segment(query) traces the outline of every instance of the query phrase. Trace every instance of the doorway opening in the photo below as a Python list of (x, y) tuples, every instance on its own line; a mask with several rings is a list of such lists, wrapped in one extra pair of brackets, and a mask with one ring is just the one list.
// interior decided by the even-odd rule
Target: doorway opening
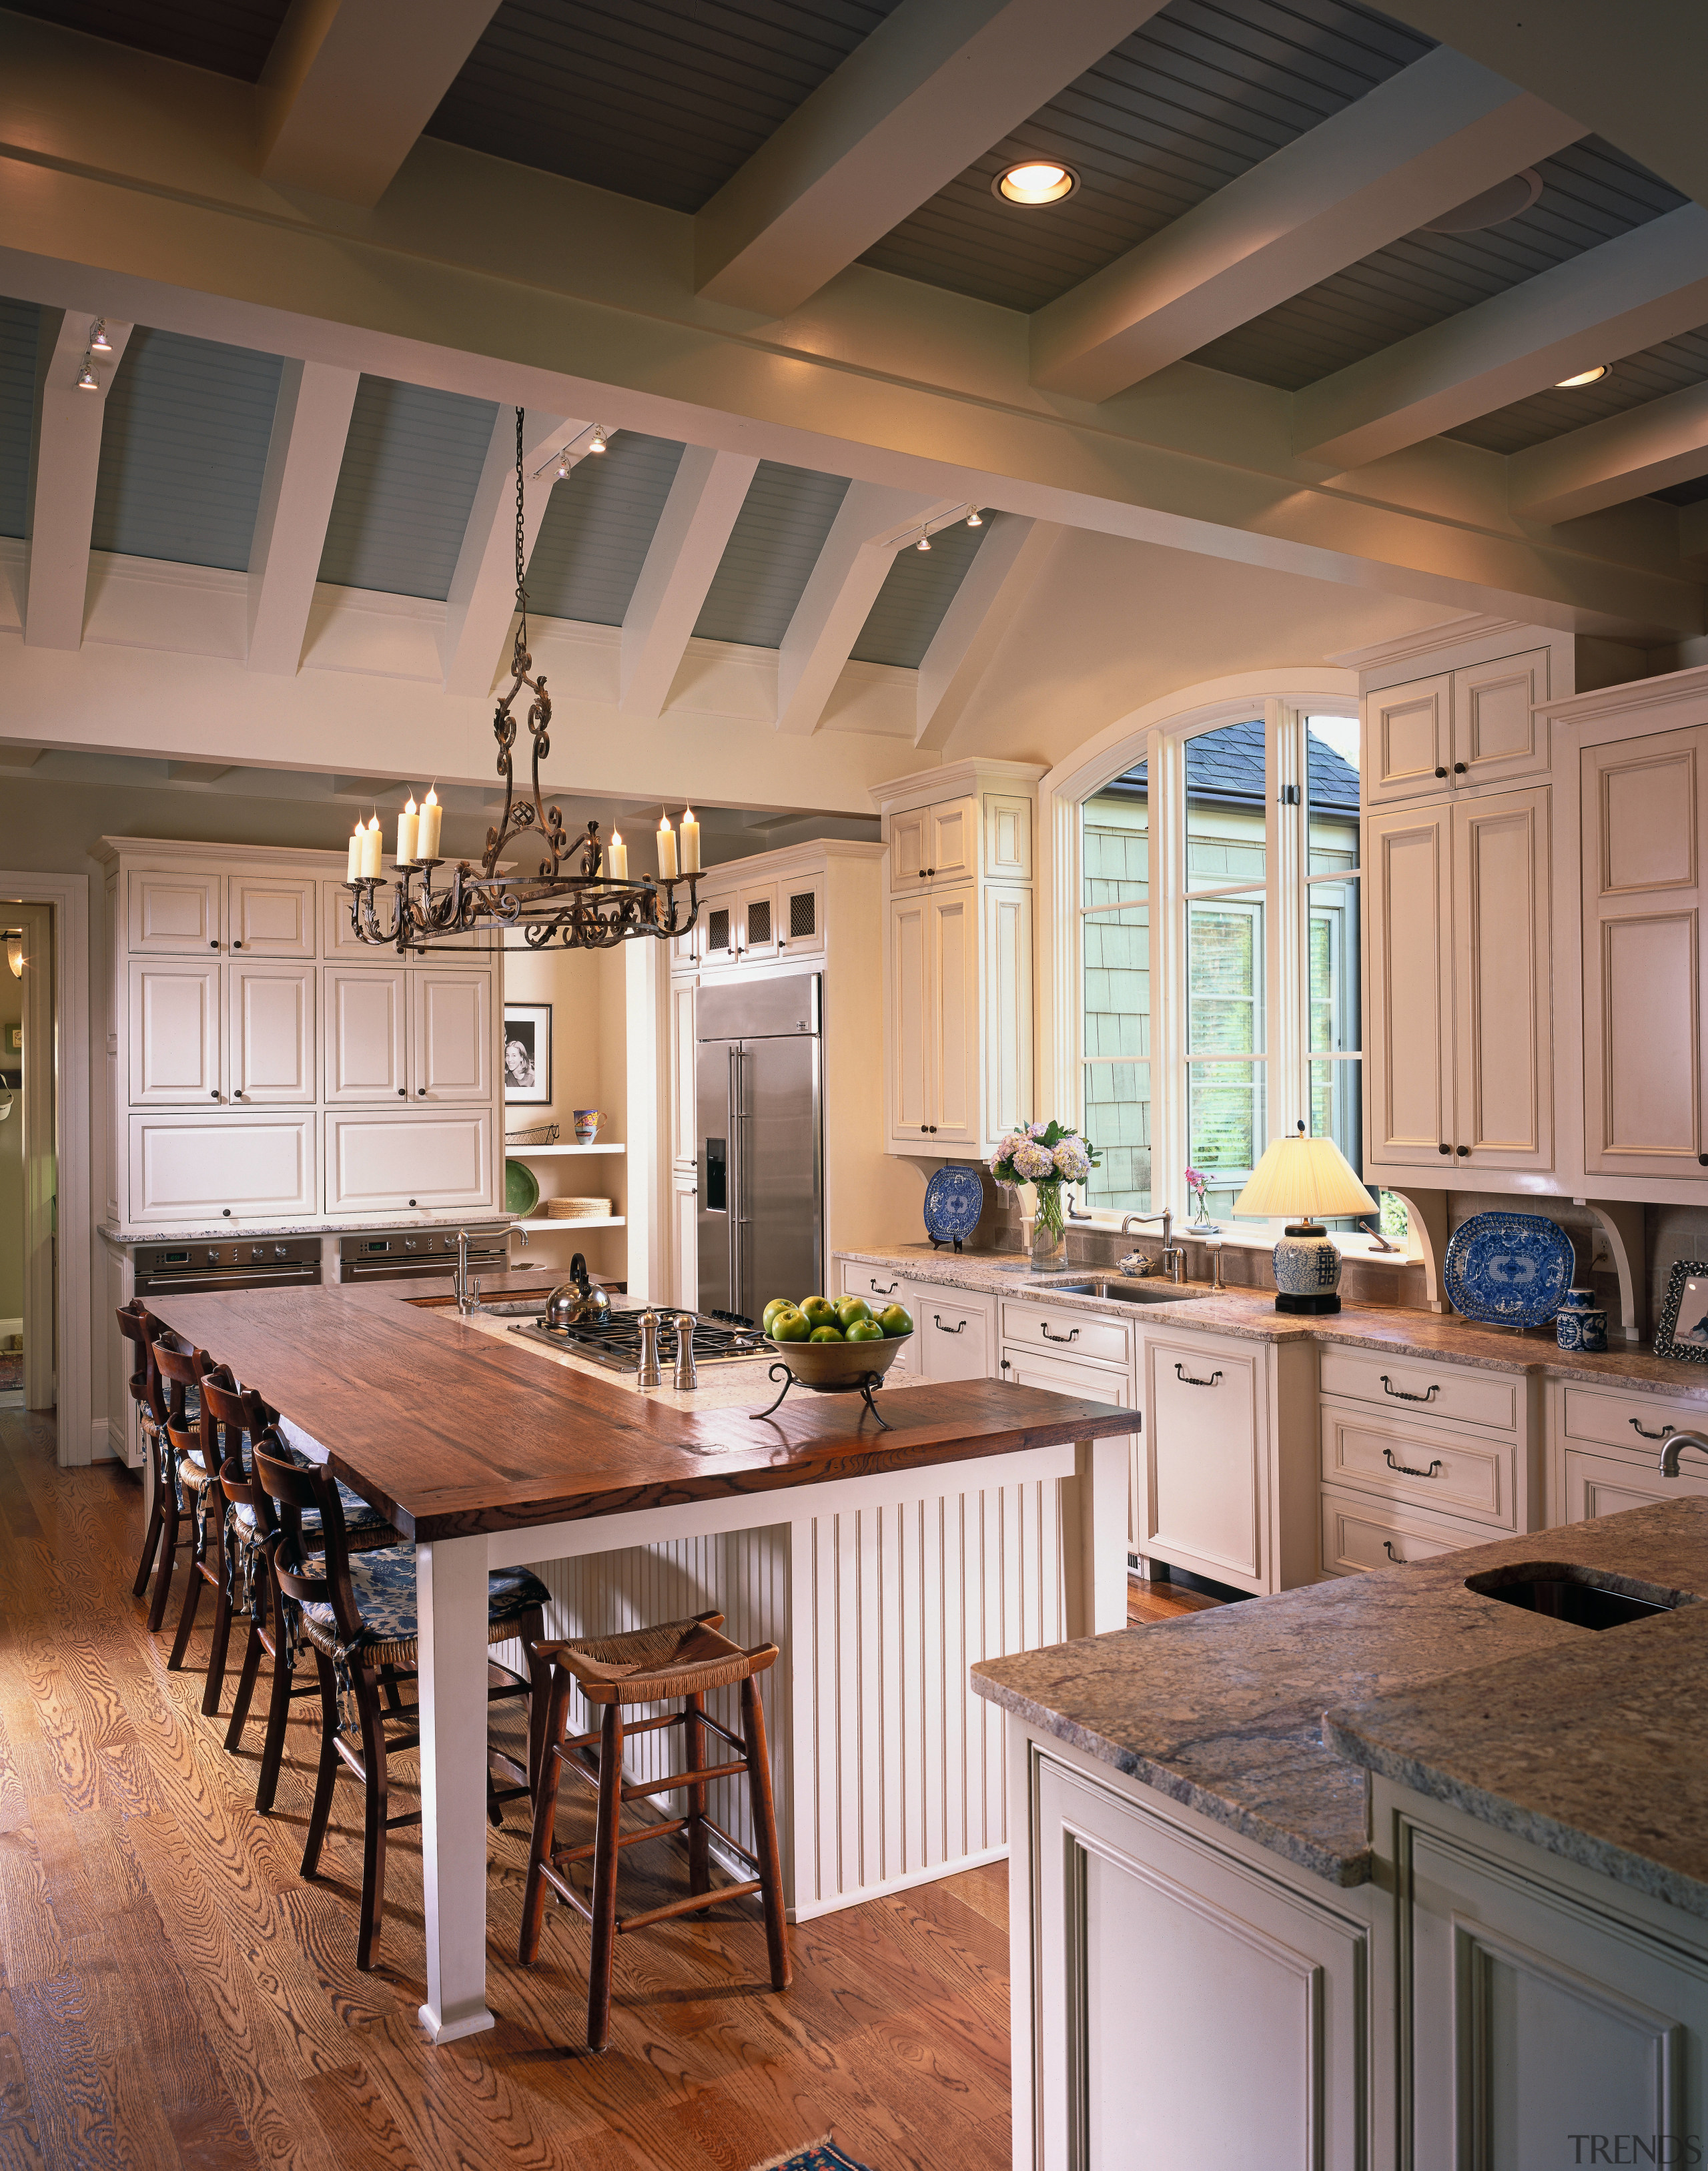
[(57, 1169), (54, 929), (50, 905), (0, 899), (0, 1407), (49, 1410), (56, 1405), (60, 1336), (56, 1228)]

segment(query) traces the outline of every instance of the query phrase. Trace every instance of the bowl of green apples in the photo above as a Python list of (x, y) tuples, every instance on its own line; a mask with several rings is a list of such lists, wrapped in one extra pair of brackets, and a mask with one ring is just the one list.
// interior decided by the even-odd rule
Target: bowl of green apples
[(913, 1322), (903, 1306), (891, 1304), (875, 1314), (862, 1299), (849, 1295), (836, 1300), (816, 1294), (797, 1301), (779, 1298), (767, 1303), (761, 1320), (763, 1333), (802, 1385), (819, 1391), (853, 1391), (887, 1370), (913, 1332)]

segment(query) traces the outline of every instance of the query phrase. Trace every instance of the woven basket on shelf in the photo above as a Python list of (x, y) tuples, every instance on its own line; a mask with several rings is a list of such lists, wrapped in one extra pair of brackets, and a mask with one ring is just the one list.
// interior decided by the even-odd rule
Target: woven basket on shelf
[(570, 1197), (550, 1198), (544, 1203), (549, 1218), (568, 1220), (611, 1217), (613, 1202), (608, 1198)]

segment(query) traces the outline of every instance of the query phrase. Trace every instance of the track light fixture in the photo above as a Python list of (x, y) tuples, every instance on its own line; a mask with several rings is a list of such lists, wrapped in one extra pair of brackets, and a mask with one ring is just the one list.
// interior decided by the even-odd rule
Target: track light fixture
[(922, 528), (918, 539), (915, 545), (916, 549), (922, 552), (931, 551), (932, 546), (929, 533)]
[(608, 449), (608, 443), (602, 429), (595, 426), (588, 447), (588, 451), (594, 454), (603, 454)]
[(969, 509), (965, 523), (967, 528), (976, 529), (983, 526), (983, 517), (978, 508), (975, 506)]
[(112, 351), (112, 344), (106, 333), (104, 318), (95, 319), (91, 330), (89, 346), (92, 352), (108, 356)]
[[(589, 453), (602, 455), (608, 448), (608, 438), (602, 426), (595, 424), (586, 426), (560, 448), (559, 451), (533, 473), (534, 480), (552, 469), (554, 482), (567, 480), (581, 458)], [(584, 446), (581, 442), (584, 437), (589, 440)]]
[(93, 370), (90, 352), (86, 351), (83, 366), (76, 383), (76, 389), (99, 389), (99, 382)]

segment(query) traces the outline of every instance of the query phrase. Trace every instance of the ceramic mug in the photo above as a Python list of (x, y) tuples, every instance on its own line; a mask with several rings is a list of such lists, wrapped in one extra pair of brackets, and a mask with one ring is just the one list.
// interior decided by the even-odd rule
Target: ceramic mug
[(1606, 1309), (1591, 1306), (1581, 1308), (1561, 1308), (1555, 1319), (1557, 1344), (1561, 1349), (1585, 1354), (1604, 1354), (1608, 1350)]
[(577, 1142), (585, 1145), (594, 1142), (598, 1128), (609, 1118), (604, 1112), (595, 1109), (579, 1109), (573, 1112), (573, 1123)]

